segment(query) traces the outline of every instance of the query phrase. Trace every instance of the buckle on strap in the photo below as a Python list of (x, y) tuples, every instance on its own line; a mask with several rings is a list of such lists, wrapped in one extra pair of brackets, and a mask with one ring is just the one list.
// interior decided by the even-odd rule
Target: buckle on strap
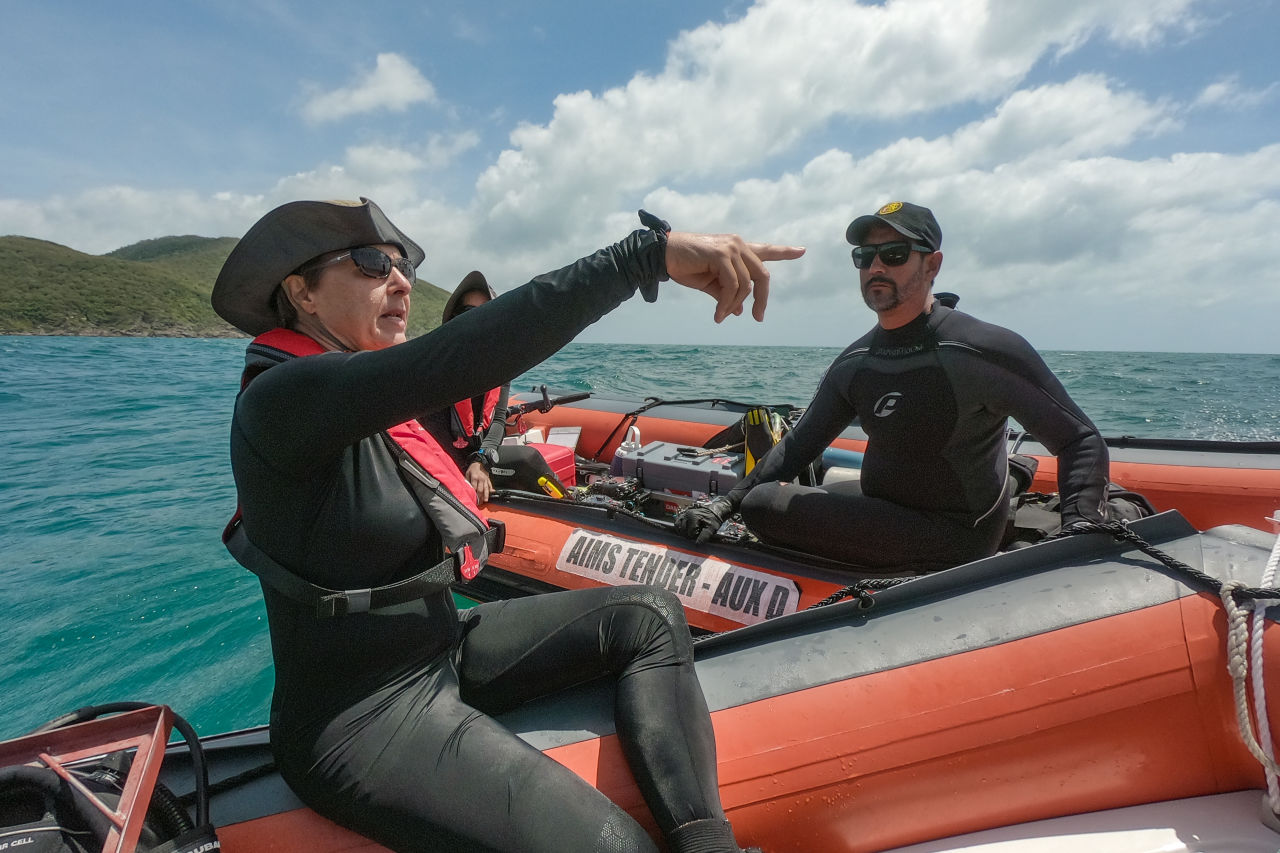
[(484, 535), (489, 547), (489, 555), (500, 553), (504, 550), (505, 544), (506, 531), (504, 522), (499, 519), (485, 519), (489, 526)]
[[(475, 578), (487, 563), (490, 555), (501, 551), (505, 543), (505, 525), (499, 520), (489, 520), (489, 527), (483, 534), (465, 543), (442, 562), (413, 578), (384, 587), (331, 591), (314, 600), (317, 618), (331, 618), (347, 614), (367, 613), (373, 610), (407, 602), (425, 594), (424, 585), (449, 583), (449, 573), (457, 581), (466, 582)], [(310, 589), (318, 591), (322, 588), (306, 584)], [(375, 592), (379, 601), (374, 603)]]
[(371, 611), (372, 601), (372, 588), (347, 590), (323, 596), (316, 603), (316, 614), (321, 618), (330, 618), (351, 613), (363, 613)]

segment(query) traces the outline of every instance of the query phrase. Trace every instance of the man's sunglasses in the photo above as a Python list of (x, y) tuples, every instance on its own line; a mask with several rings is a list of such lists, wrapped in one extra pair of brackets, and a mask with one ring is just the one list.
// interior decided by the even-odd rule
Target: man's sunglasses
[(885, 243), (856, 246), (852, 250), (852, 257), (855, 267), (861, 271), (869, 268), (878, 254), (885, 266), (894, 267), (904, 265), (913, 251), (928, 253), (935, 251), (928, 247), (906, 241), (894, 241)]
[(358, 247), (342, 252), (333, 257), (299, 267), (299, 273), (337, 263), (349, 257), (362, 274), (370, 278), (384, 279), (389, 276), (393, 268), (398, 269), (411, 285), (416, 282), (416, 271), (412, 262), (406, 258), (394, 259), (381, 250), (373, 247)]

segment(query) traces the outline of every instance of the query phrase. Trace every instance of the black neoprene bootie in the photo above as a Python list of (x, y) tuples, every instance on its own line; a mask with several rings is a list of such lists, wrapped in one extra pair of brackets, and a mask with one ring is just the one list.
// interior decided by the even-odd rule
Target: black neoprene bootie
[(672, 853), (762, 853), (761, 849), (753, 847), (745, 850), (739, 848), (727, 820), (705, 819), (684, 824), (675, 829), (668, 840)]

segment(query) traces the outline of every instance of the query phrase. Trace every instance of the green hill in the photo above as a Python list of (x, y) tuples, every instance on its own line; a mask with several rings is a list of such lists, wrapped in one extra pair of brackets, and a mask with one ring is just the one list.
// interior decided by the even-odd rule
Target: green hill
[[(236, 243), (236, 238), (210, 238), (188, 235), (150, 239), (101, 255), (89, 255), (52, 242), (17, 236), (0, 237), (0, 334), (208, 337), (240, 336), (239, 332), (215, 315), (208, 300), (219, 269)], [(449, 293), (420, 279), (414, 289), (410, 334), (416, 335), (435, 327)]]

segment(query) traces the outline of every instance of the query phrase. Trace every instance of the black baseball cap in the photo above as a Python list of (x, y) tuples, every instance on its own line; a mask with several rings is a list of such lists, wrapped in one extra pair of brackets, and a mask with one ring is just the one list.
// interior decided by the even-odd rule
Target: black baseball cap
[(917, 241), (935, 251), (939, 251), (941, 244), (941, 230), (932, 212), (927, 208), (907, 202), (895, 201), (882, 206), (876, 213), (861, 216), (852, 221), (846, 230), (846, 240), (853, 245), (861, 245), (867, 232), (876, 224), (886, 224), (904, 236)]

